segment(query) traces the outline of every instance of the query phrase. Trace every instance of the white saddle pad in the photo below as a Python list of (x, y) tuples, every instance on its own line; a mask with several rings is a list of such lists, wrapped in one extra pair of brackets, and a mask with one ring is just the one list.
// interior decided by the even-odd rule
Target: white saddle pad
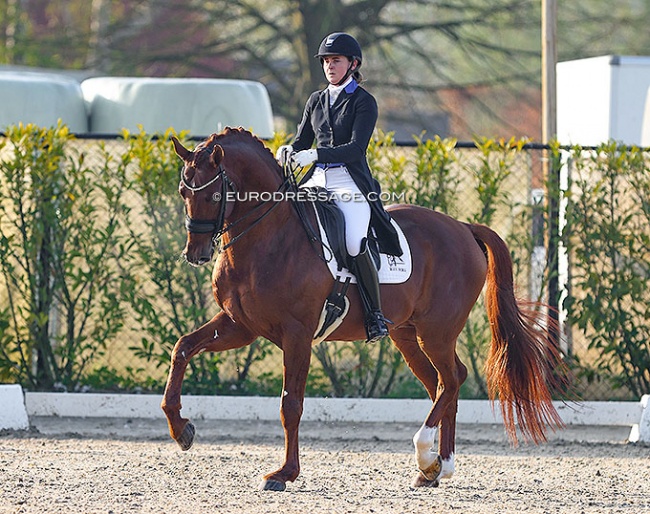
[[(410, 249), (408, 242), (402, 230), (394, 219), (391, 221), (398, 233), (400, 245), (403, 251), (403, 255), (399, 257), (384, 254), (380, 254), (380, 259), (381, 265), (378, 274), (380, 284), (397, 284), (405, 282), (410, 277), (412, 270), (412, 261)], [(351, 283), (356, 283), (356, 278), (346, 267), (339, 271), (337, 262), (335, 257), (329, 249), (329, 241), (317, 212), (318, 224), (321, 238), (325, 244), (324, 254), (329, 268), (333, 278), (339, 277), (344, 280), (349, 277), (351, 278)]]

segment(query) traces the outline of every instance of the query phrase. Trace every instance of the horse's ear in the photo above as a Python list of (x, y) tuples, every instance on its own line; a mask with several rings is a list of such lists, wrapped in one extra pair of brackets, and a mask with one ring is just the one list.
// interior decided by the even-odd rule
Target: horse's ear
[(183, 146), (179, 140), (174, 136), (170, 136), (173, 143), (175, 151), (178, 156), (185, 161), (189, 161), (191, 156), (192, 152)]
[(214, 148), (211, 154), (210, 158), (213, 165), (216, 169), (219, 166), (224, 156), (224, 152), (222, 147), (218, 144), (215, 144)]

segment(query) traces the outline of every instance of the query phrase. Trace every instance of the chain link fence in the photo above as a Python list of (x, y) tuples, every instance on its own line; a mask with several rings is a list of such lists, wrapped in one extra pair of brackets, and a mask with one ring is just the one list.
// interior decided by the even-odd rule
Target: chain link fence
[[(73, 139), (61, 127), (52, 131), (17, 129), (1, 140), (2, 186), (0, 232), (2, 246), (0, 296), (0, 380), (21, 382), (27, 389), (162, 392), (174, 343), (217, 313), (210, 285), (211, 266), (192, 268), (179, 258), (185, 242), (183, 203), (177, 193), (180, 164), (166, 136), (158, 138), (143, 134), (117, 139)], [(583, 399), (637, 399), (650, 379), (642, 367), (650, 362), (648, 345), (649, 291), (648, 171), (646, 155), (639, 153), (625, 161), (604, 160), (602, 151), (559, 150), (574, 178), (563, 183), (562, 206), (563, 239), (555, 242), (565, 253), (561, 263), (563, 343), (574, 371), (574, 388)], [(406, 203), (414, 203), (446, 212), (460, 220), (484, 223), (495, 229), (510, 245), (520, 297), (545, 301), (549, 280), (558, 272), (547, 267), (548, 226), (543, 169), (545, 151), (521, 141), (478, 140), (464, 145), (452, 140), (416, 140), (412, 146), (397, 146), (390, 135), (378, 133), (369, 150), (369, 161), (384, 191)], [(370, 346), (364, 342), (330, 342), (314, 346), (307, 395), (342, 397), (426, 397), (425, 389), (414, 378), (388, 339)], [(280, 395), (282, 380), (282, 352), (268, 341), (260, 339), (243, 349), (194, 357), (187, 370), (185, 393)], [(487, 398), (483, 368), (489, 342), (489, 329), (480, 298), (458, 342), (458, 353), (471, 372), (460, 393), (463, 398)], [(285, 138), (280, 134), (267, 145), (274, 150)], [(612, 147), (607, 155), (619, 155), (619, 149)]]

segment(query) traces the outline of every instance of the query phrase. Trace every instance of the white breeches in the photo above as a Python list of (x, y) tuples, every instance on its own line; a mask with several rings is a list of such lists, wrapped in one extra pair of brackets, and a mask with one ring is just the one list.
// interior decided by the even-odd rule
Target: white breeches
[(303, 187), (316, 186), (323, 187), (334, 194), (334, 201), (344, 214), (346, 229), (346, 245), (349, 255), (353, 257), (358, 255), (361, 250), (361, 240), (367, 236), (371, 215), (371, 209), (366, 199), (354, 182), (345, 166), (340, 166), (324, 170), (320, 167), (316, 167), (313, 174)]

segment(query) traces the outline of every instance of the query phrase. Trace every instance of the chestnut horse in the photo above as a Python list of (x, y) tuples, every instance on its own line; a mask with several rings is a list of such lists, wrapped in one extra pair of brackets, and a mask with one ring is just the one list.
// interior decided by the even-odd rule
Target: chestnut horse
[[(324, 302), (335, 283), (317, 248), (313, 247), (292, 202), (268, 199), (294, 187), (270, 152), (260, 140), (245, 130), (228, 128), (189, 150), (173, 137), (174, 149), (184, 163), (179, 190), (185, 204), (188, 234), (183, 256), (194, 267), (211, 262), (218, 239), (222, 239), (212, 278), (214, 296), (221, 310), (214, 318), (195, 331), (180, 338), (173, 349), (169, 375), (162, 403), (172, 437), (185, 451), (192, 445), (195, 429), (188, 419), (181, 417), (181, 386), (188, 361), (199, 352), (241, 348), (263, 335), (283, 351), (283, 387), (280, 414), (285, 436), (285, 461), (279, 469), (264, 476), (262, 489), (285, 490), (287, 481), (295, 481), (300, 471), (298, 434), (314, 337)], [(380, 286), (384, 313), (391, 320), (390, 337), (417, 378), (423, 383), (434, 405), (413, 439), (418, 469), (414, 486), (437, 486), (441, 478), (449, 478), (454, 472), (455, 427), (459, 389), (468, 372), (456, 353), (456, 341), (486, 281), (486, 306), (493, 336), (486, 367), (491, 398), (499, 397), (507, 433), (516, 444), (516, 422), (524, 438), (537, 442), (545, 440), (545, 428), (563, 424), (550, 398), (556, 370), (562, 359), (547, 332), (537, 324), (537, 313), (518, 304), (514, 296), (512, 262), (504, 241), (487, 226), (459, 222), (444, 214), (413, 205), (395, 205), (388, 209), (409, 240), (414, 271), (405, 283)], [(364, 339), (363, 309), (356, 286), (351, 285), (347, 293), (351, 305), (345, 320), (327, 339), (350, 341)], [(438, 449), (433, 448), (438, 428)]]

